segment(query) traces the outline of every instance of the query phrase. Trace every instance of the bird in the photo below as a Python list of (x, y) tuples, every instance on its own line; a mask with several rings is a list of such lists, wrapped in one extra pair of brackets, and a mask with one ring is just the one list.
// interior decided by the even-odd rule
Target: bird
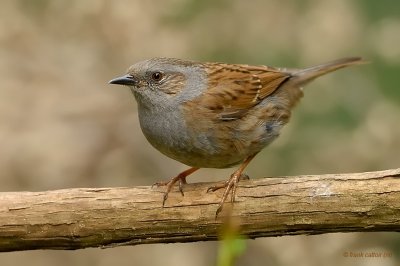
[(128, 86), (136, 99), (141, 130), (150, 144), (165, 155), (190, 167), (166, 182), (154, 183), (158, 186), (166, 186), (162, 205), (164, 206), (169, 194), (177, 182), (182, 195), (187, 176), (202, 168), (228, 168), (239, 165), (225, 182), (209, 187), (207, 193), (225, 188), (216, 212), (217, 217), (230, 194), (230, 201), (234, 203), (238, 182), (246, 177), (244, 170), (255, 156), (278, 137), (283, 126), (288, 123), (293, 108), (303, 95), (303, 87), (316, 78), (341, 68), (366, 63), (361, 57), (349, 57), (336, 60), (306, 68), (283, 68), (260, 65), (233, 64), (214, 62), (200, 62), (171, 58), (160, 57), (141, 61), (130, 66), (125, 74), (109, 81), (109, 84), (114, 84)]

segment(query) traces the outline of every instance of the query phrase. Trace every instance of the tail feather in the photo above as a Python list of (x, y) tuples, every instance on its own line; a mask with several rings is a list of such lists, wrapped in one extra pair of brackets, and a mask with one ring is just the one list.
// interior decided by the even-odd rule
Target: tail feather
[(286, 100), (289, 107), (293, 107), (303, 95), (303, 86), (320, 76), (345, 67), (355, 65), (368, 63), (359, 57), (350, 57), (336, 60), (326, 63), (302, 69), (297, 69), (285, 70), (290, 74), (291, 78), (284, 83), (281, 88), (276, 94), (282, 94), (282, 98)]
[(293, 71), (291, 74), (292, 76), (291, 80), (296, 81), (294, 82), (300, 86), (303, 85), (313, 80), (318, 77), (326, 74), (333, 71), (349, 66), (363, 64), (368, 63), (360, 57), (347, 57), (349, 58), (344, 58), (336, 60), (326, 63), (318, 65), (303, 69)]

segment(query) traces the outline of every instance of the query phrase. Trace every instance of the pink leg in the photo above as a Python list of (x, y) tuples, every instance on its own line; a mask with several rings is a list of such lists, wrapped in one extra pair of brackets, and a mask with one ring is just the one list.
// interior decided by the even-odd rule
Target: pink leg
[(242, 174), (244, 170), (250, 162), (255, 156), (256, 154), (253, 155), (248, 157), (240, 166), (231, 176), (227, 181), (222, 184), (210, 187), (207, 191), (208, 192), (212, 191), (212, 192), (222, 188), (225, 188), (222, 198), (218, 206), (218, 208), (216, 212), (216, 218), (221, 211), (223, 207), (223, 205), (227, 198), (230, 192), (231, 194), (231, 202), (233, 203), (235, 199), (235, 197), (237, 185), (241, 178), (248, 179), (248, 176)]
[(163, 203), (162, 205), (164, 206), (166, 201), (168, 197), (168, 195), (175, 183), (179, 181), (179, 189), (183, 197), (184, 193), (183, 192), (183, 184), (187, 184), (186, 179), (187, 175), (188, 176), (199, 169), (201, 168), (192, 167), (177, 175), (177, 176), (166, 182), (158, 182), (152, 185), (155, 186), (166, 186), (166, 191), (164, 194), (163, 199)]

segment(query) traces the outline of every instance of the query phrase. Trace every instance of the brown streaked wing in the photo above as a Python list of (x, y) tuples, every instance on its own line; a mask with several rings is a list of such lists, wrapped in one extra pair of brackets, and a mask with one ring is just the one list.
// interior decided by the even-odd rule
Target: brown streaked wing
[(207, 68), (209, 84), (208, 85), (209, 89), (196, 99), (200, 105), (205, 107), (219, 114), (219, 118), (223, 120), (232, 120), (237, 119), (245, 115), (250, 108), (258, 104), (266, 97), (274, 92), (284, 81), (290, 77), (289, 73), (280, 71), (274, 68), (263, 66), (255, 66), (227, 64), (213, 63), (209, 63)]

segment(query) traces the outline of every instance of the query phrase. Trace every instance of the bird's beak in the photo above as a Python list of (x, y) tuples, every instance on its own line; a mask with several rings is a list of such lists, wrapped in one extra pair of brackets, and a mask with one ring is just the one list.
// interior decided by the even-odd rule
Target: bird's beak
[(128, 74), (120, 77), (118, 77), (109, 81), (109, 84), (125, 85), (130, 86), (134, 86), (138, 84), (138, 81), (131, 75)]

